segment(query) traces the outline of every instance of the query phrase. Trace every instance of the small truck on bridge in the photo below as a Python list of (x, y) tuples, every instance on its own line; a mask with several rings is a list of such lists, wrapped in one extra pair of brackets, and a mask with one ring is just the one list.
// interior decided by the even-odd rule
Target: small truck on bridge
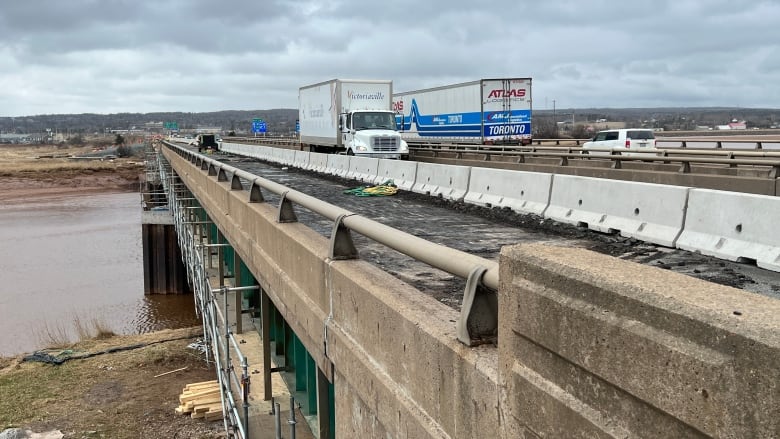
[(392, 109), (392, 80), (357, 80), (335, 79), (299, 88), (299, 106), (300, 140), (302, 149), (315, 152), (338, 153), (368, 157), (397, 159), (407, 158), (409, 153), (408, 146), (396, 130), (395, 115)]

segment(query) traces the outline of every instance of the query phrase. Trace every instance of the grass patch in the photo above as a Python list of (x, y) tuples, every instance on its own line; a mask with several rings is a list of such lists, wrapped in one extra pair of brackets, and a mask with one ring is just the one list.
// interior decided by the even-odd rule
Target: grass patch
[[(15, 360), (0, 359), (0, 364), (10, 364), (0, 370), (0, 431), (11, 427), (28, 428), (38, 432), (56, 429), (66, 432), (66, 437), (100, 437), (116, 439), (147, 437), (190, 437), (216, 438), (225, 436), (221, 423), (208, 423), (173, 413), (182, 389), (188, 383), (215, 379), (214, 369), (204, 362), (203, 356), (186, 347), (200, 334), (200, 327), (126, 336), (118, 336), (104, 340), (91, 339), (71, 346), (76, 351), (96, 351), (145, 344), (149, 345), (129, 350), (123, 350), (83, 359), (75, 359), (58, 366), (48, 364), (27, 362), (15, 364)], [(186, 370), (156, 378), (154, 376), (186, 366)]]
[(0, 376), (0, 428), (7, 426), (18, 426), (22, 420), (40, 420), (41, 414), (45, 412), (46, 406), (53, 400), (58, 399), (70, 389), (77, 384), (78, 378), (71, 367), (64, 365), (60, 367), (55, 367), (39, 364), (22, 364), (18, 369)]

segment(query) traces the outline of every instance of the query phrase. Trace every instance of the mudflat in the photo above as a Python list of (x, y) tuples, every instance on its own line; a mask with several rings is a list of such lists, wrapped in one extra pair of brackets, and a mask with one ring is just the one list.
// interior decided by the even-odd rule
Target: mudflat
[(54, 145), (0, 145), (0, 203), (7, 203), (38, 196), (55, 196), (59, 194), (137, 190), (140, 177), (144, 170), (143, 157), (120, 158), (109, 160), (73, 160), (70, 156), (79, 156), (92, 152), (92, 147), (80, 147), (64, 148)]

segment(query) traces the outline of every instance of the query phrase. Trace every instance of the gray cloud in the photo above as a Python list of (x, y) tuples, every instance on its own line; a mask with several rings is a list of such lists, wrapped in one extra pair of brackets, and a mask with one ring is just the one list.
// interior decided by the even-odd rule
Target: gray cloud
[(598, 0), (587, 2), (556, 0), (541, 2), (451, 0), (445, 3), (401, 0), (379, 3), (350, 0), (318, 1), (103, 0), (32, 0), (6, 3), (0, 11), (0, 117), (48, 113), (182, 111), (211, 111), (230, 109), (296, 108), (298, 86), (337, 77), (392, 78), (395, 90), (402, 91), (490, 77), (533, 77), (534, 108), (546, 108), (554, 99), (559, 107), (743, 106), (777, 108), (780, 101), (780, 49), (775, 28), (780, 16), (780, 1), (673, 0), (621, 2)]

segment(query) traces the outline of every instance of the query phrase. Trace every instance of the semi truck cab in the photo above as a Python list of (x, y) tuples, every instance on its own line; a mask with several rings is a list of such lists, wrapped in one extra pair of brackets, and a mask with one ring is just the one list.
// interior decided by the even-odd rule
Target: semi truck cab
[(398, 158), (407, 159), (409, 154), (408, 146), (396, 130), (395, 114), (391, 111), (366, 110), (341, 113), (339, 119), (339, 130), (341, 134), (341, 142), (348, 155), (363, 155), (376, 158)]

